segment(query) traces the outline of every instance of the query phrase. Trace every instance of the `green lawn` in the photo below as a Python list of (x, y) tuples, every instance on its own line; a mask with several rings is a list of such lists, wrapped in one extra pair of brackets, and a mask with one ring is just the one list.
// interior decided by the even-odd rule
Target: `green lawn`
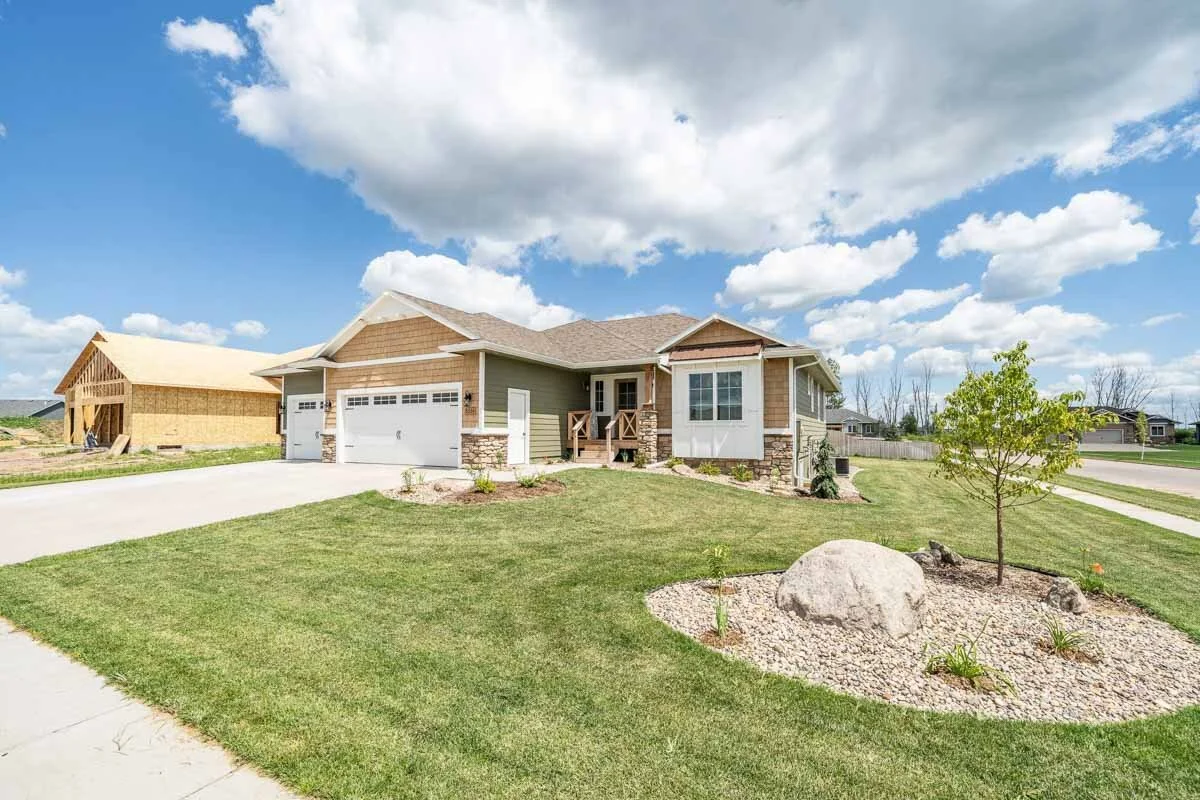
[(1200, 521), (1200, 500), (1171, 493), (1126, 486), (1109, 482), (1073, 475), (1063, 475), (1054, 482), (1076, 489)]
[[(165, 708), (300, 792), (319, 798), (864, 798), (1065, 798), (1196, 797), (1200, 781), (1200, 708), (1142, 722), (1099, 727), (1017, 723), (926, 713), (845, 697), (724, 658), (663, 626), (645, 611), (643, 593), (658, 585), (703, 574), (702, 548), (718, 540), (731, 544), (737, 572), (781, 568), (825, 538), (889, 535), (917, 544), (933, 535), (968, 555), (992, 553), (989, 513), (930, 476), (929, 464), (862, 460), (858, 483), (874, 504), (829, 504), (778, 499), (683, 478), (601, 470), (566, 472), (567, 493), (533, 501), (473, 507), (408, 505), (372, 493), (0, 569), (0, 613), (119, 682), (126, 691)], [(1089, 544), (1115, 589), (1133, 596), (1200, 637), (1200, 542), (1053, 496), (1008, 515), (1012, 560), (1067, 571), (1076, 567), (1078, 548)]]
[(1080, 456), (1084, 458), (1111, 460), (1182, 467), (1200, 468), (1200, 446), (1194, 445), (1177, 445), (1167, 448), (1146, 448), (1144, 455), (1139, 451), (1081, 451)]
[[(178, 454), (135, 453), (111, 458), (105, 455), (94, 456), (99, 461), (89, 462), (87, 467), (80, 468), (77, 461), (65, 464), (58, 470), (0, 475), (0, 489), (105, 478), (136, 474), (196, 468), (277, 459), (281, 456), (279, 445), (258, 446), (215, 450), (195, 451)], [(48, 453), (44, 458), (54, 458), (55, 453)]]

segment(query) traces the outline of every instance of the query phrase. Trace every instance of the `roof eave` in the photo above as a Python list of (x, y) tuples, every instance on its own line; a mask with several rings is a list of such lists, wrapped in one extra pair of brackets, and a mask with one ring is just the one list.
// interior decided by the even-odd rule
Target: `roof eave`
[(478, 340), (479, 336), (475, 333), (451, 322), (440, 315), (403, 297), (391, 290), (386, 290), (369, 303), (361, 312), (315, 353), (315, 357), (323, 357), (332, 355), (369, 323), (365, 319), (370, 312), (385, 301), (397, 302), (415, 313), (429, 318), (449, 329), (471, 340)]
[(666, 351), (713, 322), (720, 321), (751, 333), (762, 338), (784, 346), (791, 346), (791, 344), (767, 332), (744, 323), (727, 317), (718, 313), (714, 313), (700, 320), (682, 332), (673, 337), (655, 351), (661, 353)]

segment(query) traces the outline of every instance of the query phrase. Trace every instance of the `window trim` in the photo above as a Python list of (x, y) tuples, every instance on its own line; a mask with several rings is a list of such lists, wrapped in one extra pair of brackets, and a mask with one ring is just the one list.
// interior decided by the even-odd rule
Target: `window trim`
[[(1149, 436), (1154, 437), (1156, 436), (1161, 437), (1166, 437), (1166, 424), (1151, 424), (1148, 426), (1149, 430)], [(1160, 433), (1155, 433), (1155, 428), (1159, 429)]]
[[(688, 373), (688, 422), (714, 422), (716, 413), (715, 375), (717, 371), (713, 370), (704, 371), (694, 371)], [(698, 405), (693, 403), (693, 397), (695, 392), (699, 392), (701, 401)], [(700, 378), (700, 386), (693, 386), (693, 378)], [(707, 405), (703, 401), (703, 396), (707, 392), (709, 396)], [(708, 387), (704, 386), (704, 378), (708, 378)], [(701, 416), (705, 410), (707, 410), (708, 416)], [(697, 410), (701, 415), (697, 416)]]
[[(747, 424), (745, 396), (747, 370), (745, 366), (724, 366), (717, 364), (703, 370), (691, 370), (686, 373), (688, 377), (687, 390), (687, 420), (688, 424), (737, 426)], [(739, 374), (738, 399), (739, 417), (732, 419), (720, 419), (720, 374)], [(706, 376), (709, 382), (708, 391), (708, 402), (706, 406), (697, 406), (697, 408), (709, 408), (710, 416), (706, 418), (697, 418), (693, 416), (693, 394), (692, 378)], [(706, 387), (700, 386), (699, 390), (704, 391)]]

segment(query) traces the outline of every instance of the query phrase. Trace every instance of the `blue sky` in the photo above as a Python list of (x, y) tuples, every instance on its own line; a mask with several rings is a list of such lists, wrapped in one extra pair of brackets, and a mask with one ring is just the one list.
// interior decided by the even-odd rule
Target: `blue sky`
[(44, 395), (94, 326), (279, 352), (327, 338), (376, 290), (390, 286), (535, 326), (676, 307), (699, 317), (714, 310), (769, 326), (791, 340), (814, 342), (877, 383), (935, 362), (939, 392), (953, 387), (963, 367), (1022, 337), (1031, 338), (1043, 387), (1079, 388), (1096, 366), (1119, 362), (1153, 373), (1159, 409), (1174, 393), (1178, 418), (1200, 394), (1196, 263), (1200, 188), (1200, 10), (1191, 2), (1154, 2), (1095, 15), (1088, 4), (984, 3), (968, 21), (949, 4), (840, 4), (837, 10), (753, 0), (732, 20), (719, 2), (538, 5), (470, 2), (196, 3), (48, 4), (9, 0), (0, 14), (0, 396)]

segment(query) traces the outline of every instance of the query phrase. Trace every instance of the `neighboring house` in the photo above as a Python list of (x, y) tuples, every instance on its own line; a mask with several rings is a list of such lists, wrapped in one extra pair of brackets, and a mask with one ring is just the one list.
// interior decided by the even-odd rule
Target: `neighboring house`
[(652, 461), (675, 456), (694, 462), (746, 463), (759, 474), (804, 475), (815, 442), (824, 437), (824, 395), (840, 387), (821, 354), (812, 348), (792, 346), (772, 335), (716, 315), (700, 320), (674, 313), (603, 321), (581, 320), (538, 332), (482, 313), (470, 313), (397, 292), (384, 292), (311, 357), (285, 361), (255, 374), (283, 379), (287, 458), (440, 466), (524, 464), (566, 458), (603, 462), (640, 453)]
[[(1105, 412), (1113, 416), (1115, 420), (1092, 431), (1084, 433), (1081, 437), (1082, 443), (1095, 443), (1134, 444), (1138, 443), (1136, 425), (1139, 409), (1120, 409), (1108, 406), (1089, 407), (1092, 412)], [(1162, 415), (1146, 413), (1148, 441), (1154, 444), (1175, 444), (1175, 421)]]
[(842, 408), (840, 409), (827, 409), (826, 414), (826, 426), (828, 430), (844, 432), (848, 434), (870, 437), (879, 436), (880, 421), (868, 415), (849, 409)]
[(51, 420), (64, 418), (64, 402), (56, 399), (0, 399), (0, 418), (11, 417), (27, 417)]
[(92, 336), (54, 391), (65, 396), (64, 442), (82, 444), (87, 430), (94, 430), (101, 445), (110, 443), (123, 433), (129, 435), (132, 449), (195, 446), (221, 446), (278, 443), (280, 389), (277, 382), (254, 376), (251, 372), (288, 356), (101, 331)]

